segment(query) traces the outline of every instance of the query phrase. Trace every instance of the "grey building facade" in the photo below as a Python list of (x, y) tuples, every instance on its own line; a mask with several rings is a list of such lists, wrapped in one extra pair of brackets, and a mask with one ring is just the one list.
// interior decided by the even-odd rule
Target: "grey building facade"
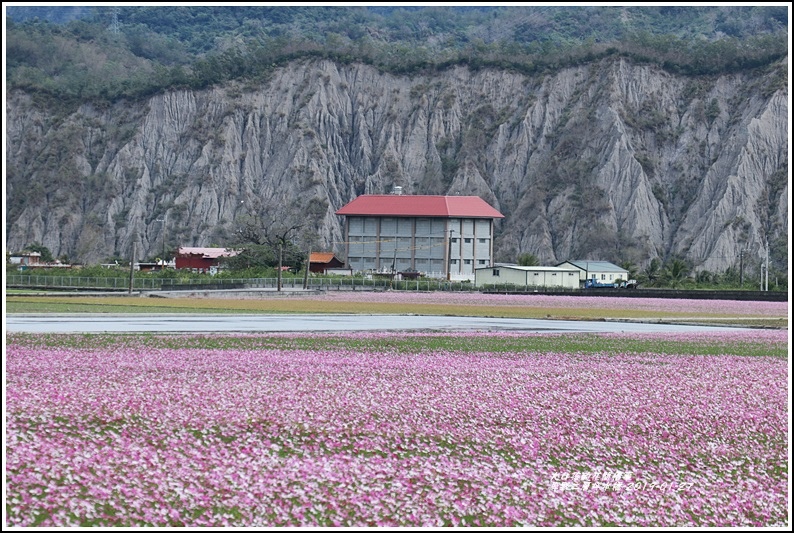
[(345, 247), (347, 265), (355, 271), (397, 272), (416, 271), (428, 277), (473, 280), (475, 268), (491, 265), (493, 261), (494, 220), (503, 216), (478, 197), (373, 195), (361, 196), (336, 213), (345, 216)]

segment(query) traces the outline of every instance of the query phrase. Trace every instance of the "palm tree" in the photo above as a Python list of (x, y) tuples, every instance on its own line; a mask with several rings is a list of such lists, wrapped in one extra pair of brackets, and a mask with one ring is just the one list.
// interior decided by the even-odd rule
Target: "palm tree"
[(540, 263), (538, 258), (534, 254), (528, 253), (523, 253), (518, 255), (517, 262), (519, 266), (539, 266)]
[(645, 268), (642, 273), (645, 279), (649, 284), (653, 285), (657, 281), (658, 277), (659, 279), (661, 262), (658, 258), (653, 258), (649, 264)]
[(680, 287), (687, 278), (690, 271), (689, 265), (683, 260), (679, 258), (674, 258), (665, 264), (662, 274), (663, 280), (670, 286), (675, 288)]
[(628, 273), (628, 279), (636, 279), (638, 276), (638, 267), (632, 261), (626, 260), (628, 261), (624, 261), (620, 264), (621, 268), (625, 269)]
[(704, 285), (709, 284), (713, 282), (715, 277), (713, 273), (707, 270), (700, 270), (696, 275), (696, 282), (700, 285)]

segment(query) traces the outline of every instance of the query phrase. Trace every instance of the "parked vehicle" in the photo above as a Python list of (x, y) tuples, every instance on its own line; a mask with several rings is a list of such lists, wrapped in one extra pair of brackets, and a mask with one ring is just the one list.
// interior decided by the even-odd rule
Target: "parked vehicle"
[(587, 289), (592, 288), (636, 288), (637, 284), (637, 281), (633, 279), (627, 281), (625, 280), (617, 280), (610, 282), (603, 282), (593, 279), (586, 279), (585, 283), (583, 288)]

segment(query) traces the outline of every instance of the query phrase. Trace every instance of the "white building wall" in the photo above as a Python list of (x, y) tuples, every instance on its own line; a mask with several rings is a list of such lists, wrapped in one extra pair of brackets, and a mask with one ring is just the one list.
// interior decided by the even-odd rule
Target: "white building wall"
[(495, 266), (475, 269), (475, 286), (480, 287), (492, 284), (510, 284), (522, 287), (554, 288), (575, 289), (579, 288), (579, 274), (577, 270), (556, 270), (556, 266), (546, 269), (539, 267), (530, 269), (510, 266)]
[(582, 282), (587, 279), (594, 279), (600, 282), (611, 282), (619, 279), (628, 280), (628, 271), (620, 269), (602, 270), (595, 268), (584, 270), (567, 261), (557, 266), (567, 268), (577, 268), (580, 272), (580, 279)]
[(487, 285), (502, 284), (524, 285), (526, 278), (525, 272), (501, 266), (497, 267), (481, 268), (475, 270), (475, 286), (480, 287)]
[(532, 286), (550, 288), (548, 287), (571, 288), (579, 288), (579, 274), (575, 271), (563, 272), (565, 271), (529, 271), (527, 274), (527, 286)]
[(611, 282), (615, 281), (619, 279), (626, 281), (628, 277), (627, 273), (613, 272), (605, 272), (597, 271), (595, 272), (589, 272), (589, 279), (594, 279), (600, 282)]

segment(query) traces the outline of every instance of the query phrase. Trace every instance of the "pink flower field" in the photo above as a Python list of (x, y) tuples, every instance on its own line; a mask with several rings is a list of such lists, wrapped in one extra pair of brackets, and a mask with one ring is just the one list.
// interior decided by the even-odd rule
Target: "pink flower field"
[(485, 294), (477, 292), (446, 292), (440, 291), (428, 292), (396, 291), (375, 292), (371, 291), (345, 291), (337, 292), (329, 291), (320, 298), (334, 301), (409, 304), (473, 305), (486, 306), (560, 308), (623, 309), (679, 313), (729, 314), (740, 316), (784, 317), (788, 315), (788, 302), (776, 302), (694, 299), (639, 298), (592, 296), (568, 296), (537, 294), (511, 295), (495, 294)]
[[(743, 333), (697, 337), (646, 335), (648, 343), (660, 342), (660, 352), (598, 348), (602, 342), (622, 343), (623, 336), (585, 337), (590, 350), (566, 349), (565, 336), (473, 333), (457, 336), (451, 349), (441, 334), (405, 334), (208, 336), (199, 342), (146, 336), (76, 336), (61, 342), (45, 336), (6, 336), (6, 526), (150, 525), (157, 526), (556, 526), (560, 525), (705, 526), (788, 526), (788, 360), (779, 354), (787, 342), (787, 331), (749, 330)], [(719, 355), (702, 355), (691, 345), (728, 347)], [(736, 353), (745, 341), (761, 347), (762, 356)], [(559, 351), (531, 348), (539, 339), (560, 345)], [(664, 352), (679, 342), (682, 353)], [(503, 339), (509, 349), (492, 348)]]

